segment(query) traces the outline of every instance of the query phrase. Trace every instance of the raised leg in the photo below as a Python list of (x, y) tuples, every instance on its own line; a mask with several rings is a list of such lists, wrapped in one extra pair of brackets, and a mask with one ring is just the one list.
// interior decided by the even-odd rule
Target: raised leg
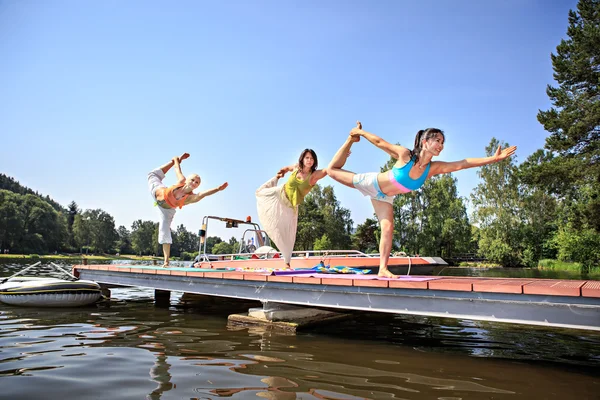
[(328, 166), (329, 169), (341, 169), (345, 164), (349, 155), (352, 144), (359, 140), (359, 137), (355, 138), (349, 135), (344, 143), (336, 153), (330, 162)]
[(355, 173), (341, 169), (344, 165), (350, 153), (350, 149), (353, 143), (359, 140), (360, 138), (355, 139), (349, 135), (344, 143), (336, 153), (326, 169), (328, 176), (337, 181), (349, 187), (354, 188), (353, 179)]
[(336, 181), (341, 183), (346, 186), (353, 188), (355, 188), (353, 183), (353, 179), (356, 174), (353, 172), (340, 169), (331, 169), (327, 168), (327, 175)]
[[(174, 164), (174, 162), (172, 159), (171, 161), (167, 163), (160, 167), (160, 168), (165, 175), (173, 166)], [(179, 158), (179, 160), (180, 162), (186, 159), (190, 156), (188, 153), (183, 153)]]

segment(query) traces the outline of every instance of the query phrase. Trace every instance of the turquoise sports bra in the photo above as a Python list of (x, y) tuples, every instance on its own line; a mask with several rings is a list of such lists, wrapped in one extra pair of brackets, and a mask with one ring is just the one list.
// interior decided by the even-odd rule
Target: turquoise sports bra
[(403, 193), (407, 193), (419, 189), (423, 185), (428, 175), (431, 163), (428, 163), (421, 176), (416, 179), (412, 179), (409, 175), (410, 170), (414, 164), (414, 160), (412, 157), (407, 164), (400, 168), (394, 167), (389, 171), (388, 176), (389, 180)]

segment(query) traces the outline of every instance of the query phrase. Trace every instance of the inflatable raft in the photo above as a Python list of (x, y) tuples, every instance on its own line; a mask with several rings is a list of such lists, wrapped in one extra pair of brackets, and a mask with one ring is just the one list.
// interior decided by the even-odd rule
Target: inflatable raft
[(96, 302), (102, 298), (101, 288), (96, 282), (83, 280), (71, 281), (54, 278), (16, 277), (9, 279), (0, 285), (0, 301), (4, 303), (12, 305), (36, 307), (74, 307), (87, 305)]

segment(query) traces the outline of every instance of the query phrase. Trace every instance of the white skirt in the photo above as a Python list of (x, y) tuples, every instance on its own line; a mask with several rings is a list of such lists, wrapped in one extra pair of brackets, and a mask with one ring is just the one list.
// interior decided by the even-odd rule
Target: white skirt
[(285, 185), (277, 186), (278, 178), (274, 177), (259, 187), (256, 192), (258, 217), (262, 228), (277, 247), (282, 254), (285, 262), (289, 264), (294, 246), (296, 237), (298, 218), (298, 213), (297, 208), (293, 206), (287, 198), (284, 189)]

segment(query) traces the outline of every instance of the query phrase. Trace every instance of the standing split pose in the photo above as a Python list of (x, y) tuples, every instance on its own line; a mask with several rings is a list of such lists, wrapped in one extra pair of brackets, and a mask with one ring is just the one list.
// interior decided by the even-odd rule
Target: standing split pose
[[(502, 150), (500, 145), (493, 156), (481, 158), (467, 158), (463, 160), (452, 162), (432, 161), (432, 157), (438, 156), (443, 149), (445, 140), (444, 132), (439, 129), (433, 128), (421, 130), (416, 134), (413, 151), (399, 145), (392, 145), (376, 135), (362, 130), (362, 124), (358, 122), (357, 127), (352, 129), (348, 138), (333, 158), (326, 171), (331, 178), (349, 187), (358, 189), (363, 195), (370, 197), (381, 227), (379, 276), (395, 278), (387, 266), (392, 246), (393, 234), (393, 202), (394, 196), (419, 189), (429, 177), (449, 173), (464, 169), (482, 166), (504, 160), (514, 154), (517, 146), (512, 146)], [(379, 173), (370, 173), (358, 174), (341, 169), (345, 163), (352, 144), (359, 141), (362, 136), (374, 145), (387, 153), (397, 161), (391, 170)]]
[[(148, 184), (152, 197), (156, 202), (160, 214), (158, 242), (163, 246), (164, 262), (163, 267), (169, 267), (170, 248), (172, 243), (171, 229), (170, 226), (175, 214), (176, 209), (199, 201), (203, 198), (225, 189), (229, 184), (226, 182), (216, 188), (212, 189), (196, 194), (192, 191), (199, 187), (201, 180), (198, 174), (191, 174), (186, 178), (181, 171), (180, 162), (189, 157), (189, 153), (184, 153), (182, 156), (173, 158), (170, 162), (152, 171), (148, 175)], [(174, 186), (166, 187), (162, 182), (166, 174), (174, 165), (178, 181)]]
[[(316, 153), (311, 149), (305, 149), (300, 155), (298, 164), (282, 168), (274, 177), (258, 188), (256, 192), (258, 216), (262, 227), (281, 252), (287, 266), (289, 268), (296, 237), (298, 217), (298, 207), (303, 201), (305, 197), (319, 180), (326, 176), (325, 170), (317, 170), (318, 164)], [(288, 172), (292, 172), (287, 182), (281, 186), (277, 186), (278, 180)]]

